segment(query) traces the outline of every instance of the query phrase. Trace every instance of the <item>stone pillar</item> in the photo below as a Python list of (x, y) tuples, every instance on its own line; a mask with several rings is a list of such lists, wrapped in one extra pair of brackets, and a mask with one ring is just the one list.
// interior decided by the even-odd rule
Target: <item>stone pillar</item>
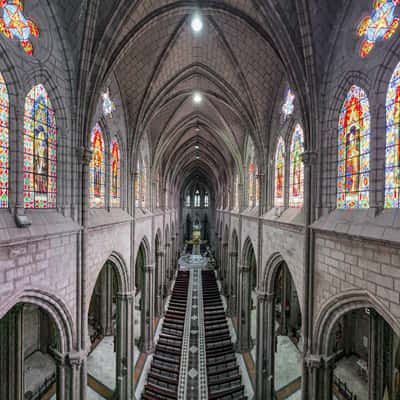
[(244, 352), (249, 351), (251, 348), (250, 321), (250, 270), (249, 266), (242, 265), (239, 270), (239, 285), (240, 289), (239, 294), (239, 303), (238, 326), (238, 338), (237, 345), (239, 351)]
[(6, 400), (24, 400), (24, 354), (23, 331), (23, 305), (20, 304), (13, 307), (0, 322), (0, 398)]
[(237, 270), (237, 264), (238, 252), (230, 252), (229, 255), (230, 269), (229, 273), (228, 286), (227, 311), (227, 316), (232, 317), (236, 312), (237, 292), (236, 288), (237, 284), (237, 278), (236, 280), (237, 273), (236, 268)]
[(256, 355), (256, 388), (255, 399), (274, 400), (274, 369), (275, 347), (275, 333), (274, 304), (274, 295), (271, 293), (257, 292), (257, 337), (256, 344), (257, 348)]
[(117, 338), (116, 342), (117, 348), (117, 359), (116, 366), (117, 370), (116, 393), (119, 399), (130, 399), (133, 392), (133, 380), (134, 368), (133, 361), (134, 357), (133, 350), (134, 344), (132, 340), (133, 320), (132, 321), (134, 298), (134, 293), (119, 293), (117, 297)]
[(384, 345), (383, 341), (384, 337), (384, 321), (374, 309), (370, 309), (369, 337), (368, 368), (368, 400), (380, 400), (383, 394), (384, 366), (383, 364), (384, 360)]
[(163, 301), (163, 286), (165, 282), (164, 263), (164, 252), (160, 251), (155, 255), (158, 257), (158, 266), (157, 264), (158, 270), (156, 271), (157, 275), (157, 287), (155, 288), (156, 292), (156, 314), (157, 318), (162, 316), (164, 312)]
[(146, 265), (145, 268), (145, 286), (144, 290), (142, 294), (144, 297), (143, 301), (144, 313), (144, 322), (143, 327), (144, 331), (143, 340), (143, 351), (150, 354), (153, 350), (154, 324), (154, 269), (155, 269), (154, 265)]
[(223, 243), (223, 257), (222, 261), (223, 269), (222, 267), (223, 274), (222, 272), (223, 277), (222, 288), (223, 293), (227, 298), (229, 289), (228, 285), (229, 275), (229, 260), (230, 262), (228, 255), (228, 243)]
[(286, 267), (282, 267), (282, 293), (281, 300), (282, 304), (280, 323), (280, 328), (279, 330), (281, 335), (286, 336), (288, 335), (287, 317), (286, 314), (286, 305), (289, 299), (288, 298), (288, 272)]
[(100, 321), (102, 329), (103, 336), (109, 336), (113, 334), (112, 308), (113, 302), (112, 295), (113, 297), (113, 271), (111, 267), (107, 264), (104, 265), (101, 275), (101, 295), (100, 300), (101, 306)]
[(87, 370), (86, 355), (81, 353), (70, 353), (68, 356), (68, 362), (66, 365), (66, 372), (69, 371), (66, 375), (66, 384), (67, 388), (66, 392), (69, 396), (69, 400), (80, 400), (86, 398), (87, 388)]
[(303, 368), (306, 372), (307, 376), (309, 376), (310, 380), (308, 387), (310, 395), (310, 399), (315, 400), (332, 400), (332, 388), (333, 370), (335, 362), (334, 355), (330, 357), (326, 357), (316, 354), (308, 354), (305, 358), (303, 364)]
[(163, 295), (167, 296), (170, 294), (171, 290), (172, 270), (172, 259), (171, 261), (172, 256), (171, 247), (171, 243), (166, 243), (165, 248), (165, 255), (166, 253), (165, 264), (166, 268), (165, 269), (165, 284), (164, 288), (165, 288)]

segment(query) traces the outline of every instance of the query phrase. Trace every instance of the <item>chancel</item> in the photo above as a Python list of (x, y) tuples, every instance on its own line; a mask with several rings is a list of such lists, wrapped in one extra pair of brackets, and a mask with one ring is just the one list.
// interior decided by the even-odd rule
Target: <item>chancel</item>
[(179, 0), (0, 0), (0, 400), (400, 400), (400, 0)]

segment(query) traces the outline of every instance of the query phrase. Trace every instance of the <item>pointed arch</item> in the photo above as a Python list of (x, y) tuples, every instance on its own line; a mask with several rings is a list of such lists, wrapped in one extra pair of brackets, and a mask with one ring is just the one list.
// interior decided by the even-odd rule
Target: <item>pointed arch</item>
[(24, 117), (24, 208), (56, 208), (56, 122), (52, 104), (46, 90), (42, 84), (38, 84), (31, 89), (27, 95), (25, 100)]
[(9, 168), (9, 101), (8, 90), (4, 79), (2, 74), (0, 72), (0, 208), (8, 208), (8, 190)]
[(299, 124), (297, 124), (293, 132), (291, 141), (290, 158), (290, 172), (289, 195), (289, 207), (303, 207), (304, 201), (304, 166), (301, 158), (304, 151), (304, 134), (303, 130)]
[(364, 90), (354, 84), (350, 89), (344, 102), (340, 113), (338, 131), (338, 167), (337, 190), (337, 208), (369, 208), (369, 181), (370, 159), (370, 119), (369, 102)]

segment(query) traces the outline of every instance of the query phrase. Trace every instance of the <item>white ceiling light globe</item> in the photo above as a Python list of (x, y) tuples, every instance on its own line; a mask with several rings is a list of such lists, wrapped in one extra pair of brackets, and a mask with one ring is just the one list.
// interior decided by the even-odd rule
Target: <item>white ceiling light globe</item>
[(202, 101), (202, 95), (200, 93), (196, 92), (195, 94), (194, 92), (193, 99), (194, 103), (196, 104), (200, 104)]
[(201, 31), (203, 27), (203, 23), (199, 15), (194, 15), (191, 21), (191, 27), (193, 31), (197, 33)]

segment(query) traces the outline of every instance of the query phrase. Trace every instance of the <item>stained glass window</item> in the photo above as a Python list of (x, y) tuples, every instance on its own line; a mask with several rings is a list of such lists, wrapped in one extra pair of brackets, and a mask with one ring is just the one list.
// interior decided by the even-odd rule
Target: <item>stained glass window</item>
[(142, 181), (141, 189), (142, 197), (142, 208), (144, 208), (146, 204), (145, 202), (146, 200), (146, 169), (143, 164), (142, 169), (141, 175)]
[(104, 186), (105, 182), (105, 170), (104, 151), (104, 147), (103, 134), (100, 126), (97, 122), (91, 133), (91, 137), (92, 157), (90, 164), (90, 206), (94, 208), (99, 208), (104, 207), (104, 197), (105, 190)]
[(370, 115), (368, 98), (363, 90), (353, 84), (348, 94), (340, 112), (338, 132), (338, 173), (337, 208), (369, 208), (369, 169)]
[(43, 85), (39, 84), (31, 89), (27, 96), (25, 101), (24, 122), (24, 204), (25, 208), (56, 208), (56, 123), (53, 108), (47, 93)]
[(370, 16), (365, 17), (361, 22), (358, 28), (358, 35), (364, 39), (361, 46), (360, 53), (362, 57), (366, 57), (371, 51), (378, 40), (388, 40), (396, 31), (399, 25), (399, 18), (394, 17), (395, 7), (399, 4), (400, 0), (374, 0), (374, 9)]
[(8, 139), (9, 109), (9, 104), (8, 91), (5, 82), (1, 73), (0, 74), (0, 208), (8, 208), (8, 158), (9, 150)]
[(137, 165), (135, 177), (135, 207), (137, 208), (139, 207), (140, 191), (140, 167), (139, 162), (138, 160)]
[(253, 161), (250, 161), (249, 168), (249, 206), (251, 207), (253, 206), (254, 194), (254, 166)]
[(291, 144), (290, 163), (290, 181), (289, 204), (290, 207), (302, 207), (304, 202), (304, 166), (302, 161), (301, 156), (304, 151), (304, 134), (302, 129), (299, 124), (297, 124), (293, 133)]
[(205, 193), (204, 200), (204, 207), (207, 208), (209, 207), (209, 198), (208, 193)]
[(105, 116), (109, 116), (112, 117), (112, 112), (115, 111), (115, 105), (113, 101), (111, 99), (109, 90), (108, 88), (106, 92), (102, 94), (103, 102), (103, 113)]
[(259, 205), (260, 195), (260, 179), (258, 167), (256, 167), (256, 207), (260, 206)]
[(194, 207), (200, 207), (200, 194), (199, 190), (196, 190), (194, 198)]
[(160, 179), (159, 174), (157, 174), (156, 189), (156, 207), (159, 208), (160, 206)]
[(399, 208), (400, 206), (399, 198), (400, 180), (400, 95), (400, 62), (396, 68), (392, 76), (387, 93), (386, 106), (386, 160), (385, 183), (385, 208)]
[(290, 88), (288, 88), (286, 96), (285, 101), (282, 107), (282, 111), (284, 118), (285, 119), (291, 115), (294, 111), (294, 104), (295, 96), (292, 92)]
[(118, 141), (116, 137), (112, 141), (111, 145), (110, 176), (110, 207), (120, 207), (120, 155)]
[(275, 207), (282, 207), (284, 204), (284, 194), (285, 172), (285, 157), (284, 159), (285, 146), (282, 137), (280, 137), (277, 146), (275, 156)]
[(190, 195), (187, 195), (186, 198), (186, 205), (185, 203), (186, 207), (190, 207), (191, 198)]
[(33, 55), (33, 46), (29, 39), (32, 37), (39, 37), (39, 30), (35, 23), (31, 20), (26, 18), (23, 12), (23, 7), (22, 0), (7, 1), (3, 0), (0, 3), (0, 8), (3, 8), (3, 17), (0, 21), (0, 32), (8, 39), (18, 39), (26, 54)]

